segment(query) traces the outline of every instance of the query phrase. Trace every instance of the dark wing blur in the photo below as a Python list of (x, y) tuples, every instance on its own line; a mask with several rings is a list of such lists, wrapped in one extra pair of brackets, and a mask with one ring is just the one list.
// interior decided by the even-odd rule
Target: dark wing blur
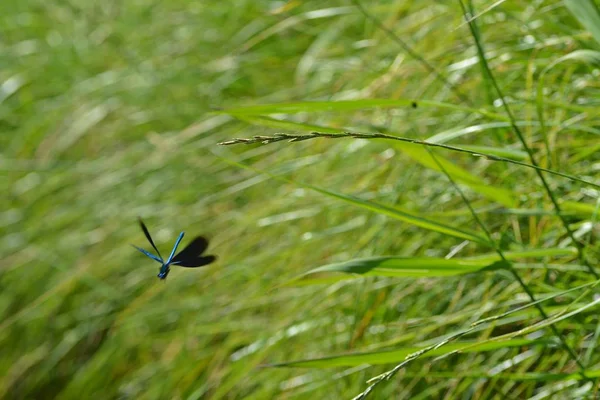
[(201, 257), (201, 256), (208, 246), (208, 241), (206, 238), (199, 236), (194, 239), (179, 253), (173, 258), (172, 263), (173, 264), (186, 267), (193, 267), (205, 265), (210, 263), (215, 260), (209, 258), (213, 256)]
[(193, 259), (189, 259), (181, 261), (174, 265), (177, 265), (183, 267), (187, 267), (192, 268), (204, 266), (209, 264), (215, 261), (216, 260), (216, 256), (212, 255), (208, 255), (208, 256), (197, 257)]
[(162, 259), (162, 257), (154, 242), (153, 241), (147, 228), (143, 222), (141, 218), (138, 218), (139, 223), (147, 239), (156, 252), (157, 252), (158, 256)]

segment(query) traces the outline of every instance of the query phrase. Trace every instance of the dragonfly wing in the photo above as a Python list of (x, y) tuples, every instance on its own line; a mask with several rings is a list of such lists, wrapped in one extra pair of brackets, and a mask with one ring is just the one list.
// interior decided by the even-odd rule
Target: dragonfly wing
[(147, 228), (141, 218), (138, 218), (139, 223), (147, 239), (151, 245), (157, 253), (160, 258), (162, 259), (162, 257), (160, 253), (152, 239), (150, 234)]
[(217, 257), (213, 255), (207, 255), (209, 256), (196, 257), (192, 259), (181, 260), (176, 262), (173, 262), (172, 265), (177, 265), (183, 267), (194, 268), (204, 266), (209, 264), (215, 261)]
[(134, 245), (131, 245), (135, 248), (150, 258), (162, 264), (163, 263), (162, 259), (147, 251), (141, 248)]
[(184, 235), (184, 232), (181, 232), (178, 237), (173, 248), (169, 257), (167, 261), (166, 260), (166, 264), (170, 264), (173, 260), (174, 255)]
[(192, 260), (198, 258), (205, 251), (208, 246), (208, 240), (205, 238), (200, 236), (195, 238), (180, 252), (173, 258), (173, 262), (179, 261)]

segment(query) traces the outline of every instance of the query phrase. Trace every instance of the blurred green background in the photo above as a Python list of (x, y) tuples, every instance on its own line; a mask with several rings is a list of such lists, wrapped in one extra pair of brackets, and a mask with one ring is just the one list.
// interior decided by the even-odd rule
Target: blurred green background
[[(4, 0), (0, 5), (0, 132), (2, 197), (0, 215), (0, 396), (12, 399), (234, 399), (351, 398), (366, 389), (366, 381), (403, 360), (378, 358), (379, 351), (417, 348), (437, 342), (480, 318), (504, 312), (529, 301), (508, 271), (426, 278), (363, 276), (352, 280), (288, 282), (319, 265), (373, 256), (464, 257), (494, 253), (490, 248), (390, 217), (312, 190), (306, 184), (404, 210), (417, 216), (482, 233), (459, 194), (421, 146), (383, 140), (317, 139), (296, 143), (216, 146), (230, 138), (318, 130), (384, 133), (473, 149), (530, 163), (483, 68), (459, 2), (394, 0), (358, 3), (354, 1), (85, 1)], [(577, 15), (561, 1), (471, 2), (470, 6), (491, 69), (540, 165), (600, 184), (598, 32), (586, 28), (584, 16), (594, 21), (594, 12)], [(567, 249), (555, 255), (523, 260), (519, 273), (536, 295), (549, 295), (594, 280), (582, 264), (533, 169), (436, 148), (435, 153), (455, 169), (451, 171), (489, 231), (505, 250)], [(540, 342), (451, 355), (441, 360), (421, 358), (372, 392), (370, 398), (545, 398), (595, 395), (593, 384), (572, 376), (578, 367), (548, 329), (529, 338)], [(548, 180), (591, 265), (598, 262), (598, 187), (547, 174)], [(217, 263), (198, 270), (173, 270), (165, 283), (156, 279), (157, 265), (128, 245), (148, 247), (135, 219), (143, 216), (162, 252), (167, 253), (181, 229), (187, 234), (183, 244), (199, 233), (212, 239), (208, 252), (219, 256)], [(598, 371), (599, 357), (593, 354), (600, 329), (592, 307), (557, 326), (589, 370)], [(472, 343), (527, 327), (541, 320), (534, 307), (468, 336)], [(352, 353), (371, 352), (379, 362), (349, 361), (312, 367), (264, 367), (269, 364)], [(241, 110), (254, 105), (308, 101), (331, 102), (329, 110), (318, 110), (304, 102), (297, 113), (266, 112), (243, 116)], [(580, 291), (547, 304), (549, 312), (593, 302), (591, 294)], [(405, 106), (338, 108), (336, 102), (386, 98), (405, 102)], [(231, 163), (236, 161), (287, 179), (283, 181)], [(435, 77), (434, 67), (455, 89)], [(537, 106), (545, 117), (541, 128)]]

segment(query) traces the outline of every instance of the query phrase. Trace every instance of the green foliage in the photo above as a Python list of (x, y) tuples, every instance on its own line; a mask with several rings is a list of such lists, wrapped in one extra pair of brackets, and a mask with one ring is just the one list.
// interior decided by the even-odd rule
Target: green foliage
[[(310, 360), (289, 362), (275, 365), (276, 366), (312, 368), (323, 368), (345, 366), (357, 366), (365, 364), (369, 364), (373, 365), (395, 363), (402, 361), (412, 354), (421, 350), (420, 348), (400, 348), (394, 350), (336, 356)], [(452, 351), (466, 349), (465, 352), (484, 352), (513, 347), (532, 346), (543, 346), (549, 344), (541, 340), (525, 340), (521, 339), (494, 343), (483, 344), (463, 342), (450, 344), (444, 347), (427, 353), (425, 357), (432, 357), (441, 355)]]
[[(593, 1), (497, 2), (493, 4), (449, 2), (265, 1), (207, 1), (61, 2), (4, 0), (0, 6), (0, 214), (0, 397), (13, 399), (50, 398), (70, 399), (95, 398), (176, 399), (368, 398), (595, 398), (600, 367), (597, 280), (590, 271), (600, 261), (600, 156), (598, 120), (598, 9)], [(145, 245), (135, 217), (145, 218), (161, 250), (169, 248), (179, 231), (208, 236), (218, 263), (198, 270), (173, 270), (165, 283), (156, 280), (157, 267), (128, 244)]]
[(600, 44), (600, 10), (597, 4), (592, 0), (564, 0), (564, 4), (580, 23), (593, 37), (597, 44)]
[[(498, 269), (505, 269), (509, 267), (508, 263), (500, 258), (497, 254), (492, 254), (468, 258), (454, 258), (450, 259), (430, 257), (425, 258), (409, 257), (397, 257), (391, 256), (356, 259), (324, 266), (308, 271), (305, 275), (324, 273), (339, 273), (376, 276), (403, 277), (439, 277), (472, 273), (480, 271), (492, 271)], [(548, 249), (550, 248), (531, 251), (510, 252), (502, 253), (507, 260), (512, 260), (520, 258), (560, 256), (576, 255), (576, 250), (571, 248), (562, 248)]]

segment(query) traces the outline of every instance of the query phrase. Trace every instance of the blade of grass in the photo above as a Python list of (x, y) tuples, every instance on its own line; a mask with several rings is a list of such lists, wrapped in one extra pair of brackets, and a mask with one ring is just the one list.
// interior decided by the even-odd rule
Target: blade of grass
[[(213, 111), (212, 113), (247, 116), (256, 116), (274, 114), (295, 114), (305, 112), (344, 112), (375, 108), (412, 108), (415, 99), (361, 99), (359, 100), (323, 101), (310, 101), (289, 103), (269, 104), (246, 106)], [(493, 120), (502, 121), (508, 121), (507, 117), (486, 110), (481, 108), (475, 108), (457, 105), (450, 103), (426, 100), (418, 100), (419, 107), (432, 107), (439, 108), (484, 116)]]
[(564, 4), (583, 26), (590, 32), (597, 43), (600, 44), (600, 11), (596, 3), (592, 0), (564, 0)]
[[(485, 371), (453, 371), (449, 372), (437, 371), (427, 371), (426, 378), (437, 379), (488, 379), (514, 381), (531, 381), (540, 382), (563, 381), (580, 380), (584, 379), (578, 374), (568, 373), (545, 373), (541, 372), (501, 373), (492, 373)], [(588, 371), (588, 376), (592, 378), (600, 377), (600, 370)], [(404, 377), (416, 378), (421, 377), (426, 377), (421, 374), (407, 373)]]
[[(313, 368), (327, 368), (345, 366), (356, 366), (364, 364), (376, 365), (393, 363), (401, 361), (410, 355), (423, 350), (427, 347), (405, 347), (395, 350), (357, 353), (319, 358), (285, 362), (267, 365), (269, 367), (290, 367)], [(468, 347), (468, 352), (477, 353), (515, 347), (542, 345), (548, 345), (547, 340), (535, 339), (514, 339), (516, 340), (497, 342), (492, 345), (480, 345), (476, 342), (461, 342), (448, 344), (443, 348), (438, 348), (427, 353), (423, 357), (432, 357), (441, 355)]]
[[(487, 271), (508, 268), (507, 264), (495, 253), (467, 258), (454, 258), (450, 259), (440, 258), (405, 257), (389, 256), (374, 257), (350, 260), (338, 263), (328, 264), (311, 270), (305, 273), (301, 277), (324, 272), (336, 272), (369, 276), (408, 277), (439, 277), (465, 274), (479, 271), (483, 269)], [(572, 256), (577, 254), (575, 248), (556, 248), (552, 249), (536, 249), (504, 253), (506, 259), (510, 260), (526, 258), (557, 256)]]
[(339, 263), (329, 264), (309, 271), (302, 276), (326, 272), (337, 272), (351, 274), (357, 274), (365, 276), (410, 277), (441, 277), (465, 274), (479, 271), (485, 268), (486, 270), (503, 269), (507, 266), (499, 262), (495, 262), (491, 263), (484, 261), (461, 259), (425, 258), (412, 257), (408, 258), (390, 256), (388, 257), (375, 257), (351, 260)]

